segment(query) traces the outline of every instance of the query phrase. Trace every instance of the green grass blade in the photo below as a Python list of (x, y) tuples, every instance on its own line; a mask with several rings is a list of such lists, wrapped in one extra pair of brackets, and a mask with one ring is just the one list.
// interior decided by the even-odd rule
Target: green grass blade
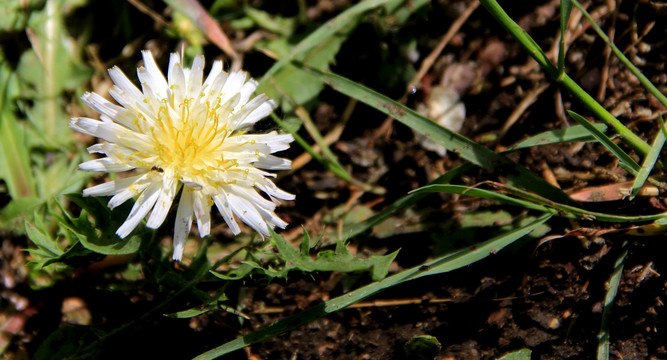
[(481, 145), (457, 133), (440, 126), (431, 120), (422, 116), (405, 106), (383, 95), (339, 75), (314, 69), (299, 65), (305, 69), (320, 76), (329, 86), (342, 93), (358, 100), (396, 119), (417, 132), (426, 136), (431, 140), (442, 145), (451, 151), (457, 152), (463, 158), (491, 172), (499, 173), (506, 177), (511, 184), (530, 190), (543, 196), (562, 203), (574, 203), (571, 199), (559, 189), (553, 186), (527, 169)]
[[(343, 233), (346, 238), (352, 238), (364, 232), (395, 214), (403, 210), (422, 199), (428, 196), (428, 192), (414, 192), (404, 196), (397, 200), (392, 204), (386, 207), (374, 215), (358, 223), (345, 227)], [(445, 184), (460, 176), (474, 167), (472, 163), (464, 163), (433, 180), (430, 184)]]
[(378, 186), (374, 186), (360, 181), (355, 178), (338, 162), (336, 157), (331, 152), (331, 156), (323, 156), (312, 148), (305, 139), (304, 139), (295, 131), (291, 128), (284, 125), (283, 121), (277, 116), (275, 114), (271, 114), (273, 120), (283, 129), (294, 136), (296, 142), (317, 161), (339, 178), (352, 184), (366, 191), (377, 194), (383, 194), (387, 191), (383, 188)]
[(650, 151), (650, 146), (626, 127), (605, 109), (565, 73), (560, 74), (556, 66), (554, 66), (541, 49), (535, 42), (517, 23), (513, 21), (495, 0), (479, 0), (482, 4), (489, 12), (510, 34), (538, 63), (550, 76), (554, 78), (559, 85), (573, 95), (576, 99), (593, 113), (596, 117), (606, 124), (614, 128), (619, 134), (622, 140), (636, 151), (641, 157), (645, 157)]
[[(576, 125), (568, 128), (543, 132), (527, 139), (502, 153), (509, 153), (518, 150), (536, 146), (559, 143), (581, 141), (597, 141), (584, 126)], [(372, 227), (382, 222), (391, 216), (403, 210), (430, 194), (425, 191), (418, 191), (409, 193), (370, 217), (358, 223), (352, 225), (345, 228), (343, 232), (346, 238), (351, 238), (366, 231)], [(442, 184), (446, 184), (459, 177), (474, 167), (471, 163), (464, 163), (433, 180), (429, 185)], [(603, 124), (593, 124), (599, 131), (606, 131), (607, 126)]]
[(615, 157), (619, 159), (619, 166), (634, 175), (640, 170), (640, 166), (626, 153), (607, 136), (596, 128), (582, 116), (572, 111), (568, 111), (568, 114), (581, 125), (587, 128), (596, 139), (606, 147)]
[[(588, 142), (596, 140), (586, 128), (580, 125), (576, 125), (563, 129), (552, 130), (543, 132), (526, 139), (506, 150), (506, 152), (532, 147), (544, 145), (571, 142)], [(605, 132), (608, 127), (604, 124), (598, 123), (592, 125), (595, 127), (601, 132)]]
[(446, 185), (428, 185), (412, 191), (411, 193), (430, 192), (442, 192), (458, 194), (467, 196), (478, 197), (498, 201), (507, 204), (522, 207), (528, 209), (537, 210), (543, 212), (548, 212), (557, 213), (554, 210), (542, 205), (530, 201), (519, 199), (493, 191), (460, 185)]
[(356, 19), (357, 17), (365, 12), (383, 5), (392, 0), (365, 0), (347, 9), (334, 18), (330, 20), (306, 37), (294, 47), (289, 55), (282, 58), (271, 67), (265, 74), (259, 82), (258, 89), (266, 86), (272, 76), (279, 70), (300, 56), (305, 54), (309, 51), (328, 39)]
[(533, 231), (549, 219), (552, 215), (544, 215), (529, 224), (477, 245), (454, 252), (422, 265), (404, 271), (368, 285), (309, 309), (278, 321), (265, 328), (238, 338), (213, 349), (196, 357), (195, 360), (210, 360), (273, 337), (301, 326), (367, 298), (383, 290), (420, 277), (448, 272), (471, 264), (485, 258)]
[(610, 337), (609, 326), (609, 318), (621, 279), (624, 265), (624, 261), (628, 252), (627, 247), (627, 241), (625, 241), (622, 246), (622, 251), (615, 263), (613, 272), (609, 282), (609, 286), (606, 294), (605, 299), (600, 332), (598, 336), (598, 341), (597, 360), (608, 360), (610, 355), (609, 348), (609, 341)]
[(666, 132), (664, 122), (661, 116), (659, 118), (660, 126), (660, 130), (656, 136), (652, 145), (651, 150), (645, 159), (633, 183), (630, 196), (631, 201), (639, 192), (648, 178), (656, 163), (667, 139), (665, 132)]
[(414, 190), (411, 194), (417, 194), (431, 192), (442, 192), (453, 193), (470, 196), (474, 196), (498, 201), (512, 205), (520, 206), (529, 209), (536, 210), (574, 219), (594, 219), (599, 221), (616, 223), (653, 221), (665, 217), (666, 213), (651, 215), (627, 216), (602, 213), (589, 211), (581, 208), (555, 203), (518, 189), (506, 187), (506, 190), (524, 198), (522, 200), (492, 191), (459, 185), (446, 185), (436, 184), (430, 185)]
[(558, 60), (558, 78), (562, 77), (564, 73), (565, 46), (565, 35), (568, 27), (568, 23), (572, 8), (572, 0), (561, 0), (560, 5), (560, 13), (561, 17), (560, 26), (560, 38)]
[(609, 38), (599, 26), (595, 22), (590, 15), (577, 0), (571, 0), (574, 4), (583, 14), (594, 29), (607, 45), (611, 48), (613, 52), (622, 63), (627, 66), (632, 73), (638, 80), (646, 90), (650, 92), (664, 107), (667, 107), (667, 97), (647, 78), (641, 72), (623, 53)]

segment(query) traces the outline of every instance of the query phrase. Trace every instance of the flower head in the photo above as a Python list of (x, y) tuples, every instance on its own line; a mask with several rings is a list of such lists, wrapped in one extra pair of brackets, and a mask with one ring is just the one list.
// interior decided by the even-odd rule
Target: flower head
[(173, 240), (174, 245), (173, 260), (180, 260), (194, 216), (201, 237), (210, 234), (211, 221), (210, 210), (214, 203), (233, 234), (240, 233), (237, 218), (265, 237), (274, 226), (284, 228), (287, 224), (273, 212), (281, 199), (292, 200), (294, 196), (278, 188), (270, 178), (276, 175), (263, 170), (290, 169), (291, 161), (270, 154), (289, 148), (292, 135), (273, 132), (262, 134), (248, 134), (242, 131), (274, 111), (275, 104), (263, 94), (251, 97), (258, 84), (244, 72), (225, 72), (220, 61), (214, 63), (207, 78), (203, 81), (204, 56), (196, 56), (191, 68), (185, 68), (179, 54), (171, 54), (166, 80), (149, 51), (142, 51), (144, 66), (137, 69), (141, 90), (136, 87), (117, 66), (108, 71), (115, 84), (109, 93), (120, 105), (115, 105), (96, 93), (84, 93), (82, 101), (101, 114), (99, 120), (80, 117), (70, 119), (70, 128), (106, 141), (88, 147), (89, 153), (99, 153), (107, 156), (80, 164), (79, 169), (112, 173), (136, 170), (136, 174), (85, 189), (84, 196), (112, 196), (107, 206), (113, 208), (138, 195), (127, 219), (115, 233), (122, 238), (130, 234), (147, 215), (147, 227), (157, 229), (164, 221), (177, 193), (181, 191), (177, 212)]

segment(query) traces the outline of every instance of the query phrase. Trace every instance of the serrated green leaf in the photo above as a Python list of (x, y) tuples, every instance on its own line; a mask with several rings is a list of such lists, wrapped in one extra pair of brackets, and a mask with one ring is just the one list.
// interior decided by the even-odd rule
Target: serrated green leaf
[(286, 36), (288, 36), (293, 33), (296, 26), (296, 18), (286, 18), (270, 14), (266, 12), (246, 5), (244, 8), (245, 13), (260, 27), (272, 32)]
[[(68, 223), (61, 223), (61, 227), (70, 232), (84, 247), (95, 252), (107, 255), (121, 255), (135, 253), (139, 249), (143, 237), (147, 231), (144, 227), (137, 230), (123, 240), (114, 233), (125, 220), (129, 212), (131, 205), (126, 203), (116, 208), (112, 211), (104, 204), (102, 199), (95, 197), (86, 197), (76, 194), (71, 194), (67, 197), (81, 207), (82, 211), (79, 217), (74, 218), (65, 211), (64, 212), (68, 219)], [(94, 219), (94, 224), (89, 218), (89, 216)]]
[(311, 258), (308, 253), (302, 254), (296, 250), (278, 234), (274, 232), (272, 235), (272, 240), (279, 252), (281, 257), (286, 263), (285, 268), (288, 270), (299, 270), (308, 272), (317, 271), (363, 272), (370, 272), (372, 278), (375, 282), (381, 279), (388, 273), (389, 266), (398, 253), (398, 251), (382, 256), (374, 256), (367, 259), (363, 259), (355, 257), (347, 250), (346, 244), (338, 239), (335, 250), (328, 250), (320, 251), (315, 259)]
[(530, 223), (481, 243), (446, 255), (427, 263), (404, 271), (350, 292), (304, 311), (280, 320), (263, 329), (258, 330), (252, 333), (238, 338), (197, 356), (194, 360), (211, 360), (231, 352), (273, 337), (308, 323), (367, 298), (385, 289), (425, 276), (447, 272), (467, 266), (488, 256), (498, 251), (533, 231), (549, 219), (552, 215), (545, 215)]
[[(25, 226), (28, 237), (37, 247), (53, 257), (56, 257), (61, 255), (65, 252), (59, 244), (58, 244), (56, 240), (51, 238), (46, 230), (43, 226), (43, 224), (39, 224), (39, 220), (38, 221), (37, 225), (31, 223), (32, 222), (26, 222)], [(36, 219), (38, 219), (40, 215), (36, 215)], [(42, 225), (38, 227), (38, 225)]]

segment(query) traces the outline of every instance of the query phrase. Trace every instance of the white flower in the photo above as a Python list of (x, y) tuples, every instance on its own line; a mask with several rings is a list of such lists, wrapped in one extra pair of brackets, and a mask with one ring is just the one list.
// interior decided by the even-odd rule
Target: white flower
[(99, 153), (107, 156), (80, 164), (79, 169), (112, 173), (137, 169), (138, 174), (85, 189), (83, 193), (89, 196), (113, 196), (107, 206), (113, 208), (138, 195), (137, 199), (127, 219), (115, 232), (123, 239), (148, 215), (146, 226), (155, 229), (163, 223), (178, 192), (182, 189), (177, 210), (173, 241), (174, 246), (173, 259), (180, 261), (194, 216), (201, 237), (209, 235), (211, 226), (210, 209), (214, 203), (234, 235), (241, 232), (236, 217), (264, 236), (269, 235), (269, 229), (288, 225), (273, 212), (281, 199), (293, 200), (294, 196), (278, 188), (270, 178), (276, 175), (262, 170), (282, 170), (291, 168), (291, 161), (270, 154), (289, 148), (292, 135), (273, 132), (265, 134), (246, 134), (243, 130), (271, 113), (276, 105), (263, 94), (251, 97), (258, 84), (244, 72), (225, 72), (221, 61), (215, 61), (207, 78), (203, 81), (204, 57), (196, 56), (191, 68), (184, 68), (179, 54), (171, 54), (166, 80), (149, 51), (142, 51), (145, 66), (137, 69), (141, 92), (117, 66), (108, 71), (115, 84), (109, 93), (121, 106), (113, 104), (96, 93), (84, 93), (82, 101), (101, 114), (100, 120), (88, 118), (71, 118), (71, 129), (105, 140), (88, 148), (89, 153)]

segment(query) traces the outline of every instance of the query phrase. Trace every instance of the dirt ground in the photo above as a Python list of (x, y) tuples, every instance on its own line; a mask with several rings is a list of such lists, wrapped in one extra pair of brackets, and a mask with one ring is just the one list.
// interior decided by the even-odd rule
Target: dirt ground
[[(584, 359), (595, 358), (607, 287), (618, 257), (627, 248), (622, 278), (609, 320), (612, 359), (667, 359), (667, 312), (664, 305), (667, 289), (664, 234), (636, 237), (622, 230), (632, 225), (551, 219), (549, 237), (524, 239), (488, 258), (463, 269), (403, 284), (303, 327), (226, 356), (231, 359), (408, 359), (403, 346), (416, 335), (433, 335), (442, 345), (435, 359), (493, 359), (513, 350), (531, 348), (533, 359)], [(564, 108), (590, 115), (567, 94), (562, 92), (480, 5), (460, 27), (405, 103), (417, 108), (444, 76), (459, 92), (468, 112), (460, 132), (498, 152), (533, 134), (573, 125)], [(357, 178), (386, 187), (387, 195), (362, 194), (312, 162), (278, 184), (296, 195), (298, 204), (283, 207), (281, 215), (291, 220), (285, 238), (297, 238), (302, 227), (317, 235), (326, 224), (326, 214), (345, 204), (361, 204), (376, 211), (462, 162), (454, 152), (443, 157), (422, 148), (409, 130), (396, 121), (384, 128), (385, 116), (374, 110), (358, 104), (333, 150)], [(27, 285), (26, 255), (27, 239), (3, 234), (1, 270), (3, 278), (1, 311), (6, 320), (2, 340), (9, 343), (4, 359), (29, 359), (53, 331), (81, 316), (107, 332), (141, 316), (164, 298), (157, 289), (130, 284), (127, 288), (110, 290), (109, 284), (117, 284), (119, 267), (83, 272), (39, 291)], [(241, 301), (249, 321), (224, 312), (211, 312), (189, 319), (171, 319), (156, 313), (104, 343), (95, 358), (191, 358), (221, 344), (370, 282), (368, 276), (325, 273), (303, 275), (295, 273), (286, 281), (236, 286), (225, 291), (232, 304)], [(490, 226), (466, 232), (460, 222), (470, 214), (509, 214), (515, 220), (527, 214), (475, 198), (431, 195), (401, 217), (418, 219), (422, 226), (396, 230), (393, 234), (379, 229), (351, 240), (351, 246), (362, 257), (401, 249), (391, 272), (415, 266), (449, 249), (490, 238)], [(405, 77), (381, 78), (377, 66), (394, 66), (393, 57), (401, 53), (394, 39), (413, 36), (421, 60), (428, 54), (472, 1), (441, 0), (432, 2), (397, 33), (384, 33), (369, 24), (361, 24), (343, 46), (330, 69), (398, 100), (404, 94)], [(573, 10), (566, 72), (626, 125), (650, 143), (657, 131), (657, 116), (665, 111), (608, 50)], [(587, 1), (589, 11), (623, 51), (663, 93), (667, 91), (665, 74), (667, 2), (656, 0), (620, 1)], [(520, 150), (509, 157), (554, 182), (569, 194), (594, 186), (632, 180), (601, 145), (590, 143), (571, 143)], [(502, 1), (508, 13), (545, 49), (556, 49), (559, 36), (559, 1)], [(648, 214), (667, 210), (662, 196), (588, 203), (589, 210), (623, 214)], [(349, 100), (330, 89), (323, 90), (311, 115), (323, 133), (338, 123)], [(470, 185), (502, 178), (474, 169), (455, 182)], [(349, 4), (345, 1), (318, 1), (333, 6), (318, 16), (331, 17)], [(186, 309), (191, 300), (178, 298), (161, 311), (166, 313)], [(248, 55), (245, 64), (261, 70), (267, 60)], [(82, 345), (97, 337), (92, 329), (79, 329)], [(291, 149), (287, 156), (300, 154), (298, 147)]]

